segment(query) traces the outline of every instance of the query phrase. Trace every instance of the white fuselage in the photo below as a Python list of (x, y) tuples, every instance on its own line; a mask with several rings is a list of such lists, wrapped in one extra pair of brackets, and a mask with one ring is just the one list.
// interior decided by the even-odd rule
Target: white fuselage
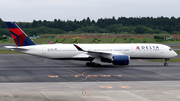
[[(153, 59), (160, 58), (164, 58), (162, 59), (171, 58), (177, 56), (176, 52), (175, 52), (168, 46), (160, 44), (76, 44), (87, 51), (103, 52), (112, 54), (112, 56), (119, 55), (129, 55), (131, 59), (132, 58), (136, 58), (138, 59), (145, 58), (155, 58)], [(91, 57), (87, 52), (81, 51), (80, 51), (72, 44), (45, 44), (43, 45), (39, 45), (25, 46), (21, 46), (29, 49), (27, 50), (14, 50), (24, 53), (39, 56), (48, 58), (61, 59), (70, 58), (68, 59), (74, 58), (72, 59), (85, 58)]]

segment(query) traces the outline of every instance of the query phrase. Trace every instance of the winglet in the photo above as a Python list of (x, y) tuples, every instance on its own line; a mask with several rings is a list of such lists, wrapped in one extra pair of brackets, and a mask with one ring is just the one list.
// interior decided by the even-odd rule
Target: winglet
[(85, 51), (83, 49), (78, 46), (74, 44), (75, 47), (80, 51)]

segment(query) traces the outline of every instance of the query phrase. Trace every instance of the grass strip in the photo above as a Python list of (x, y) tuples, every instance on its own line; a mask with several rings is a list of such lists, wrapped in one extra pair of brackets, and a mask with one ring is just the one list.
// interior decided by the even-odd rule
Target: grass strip
[(13, 51), (6, 49), (0, 49), (0, 54), (24, 54), (22, 53)]
[(178, 54), (180, 54), (180, 51), (174, 51)]
[[(115, 38), (117, 39), (113, 42), (116, 43), (159, 43), (163, 44), (168, 43), (178, 43), (179, 45), (180, 41), (166, 41), (160, 42), (155, 39), (151, 38), (145, 38), (141, 39), (137, 38)], [(58, 40), (60, 38), (55, 39), (42, 38), (40, 39), (31, 39), (35, 42), (33, 43), (40, 44), (49, 44), (48, 40), (49, 40), (55, 43), (70, 43), (70, 41), (74, 38), (61, 38), (62, 39)], [(101, 43), (110, 43), (110, 41), (108, 41), (112, 38), (102, 38), (101, 40), (98, 38), (88, 38), (90, 39), (83, 38), (83, 40), (82, 38), (80, 42), (77, 43), (94, 43), (94, 39), (95, 39), (99, 40), (96, 42)], [(15, 44), (13, 39), (7, 39), (5, 42), (1, 40), (0, 39), (0, 44)], [(180, 47), (180, 46), (178, 47), (171, 47), (174, 49), (179, 49)], [(104, 41), (101, 41), (102, 40)]]
[[(159, 59), (161, 60), (150, 60), (147, 62), (164, 62), (166, 60), (163, 59)], [(180, 62), (180, 59), (171, 59), (167, 62)]]

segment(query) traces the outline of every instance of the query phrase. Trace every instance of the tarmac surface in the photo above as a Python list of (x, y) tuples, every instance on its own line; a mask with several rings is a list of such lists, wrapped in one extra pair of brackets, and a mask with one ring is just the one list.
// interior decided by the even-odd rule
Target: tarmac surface
[(17, 46), (14, 44), (0, 44), (0, 49), (8, 49), (3, 46)]
[(164, 44), (169, 46), (172, 47), (179, 47), (180, 46), (180, 42), (179, 44)]
[[(87, 67), (84, 61), (62, 60), (54, 60), (22, 54), (0, 54), (0, 101), (161, 101), (180, 101), (180, 63), (176, 62), (169, 62), (169, 66), (164, 66), (162, 62), (147, 62), (147, 60), (131, 60), (130, 65), (126, 66), (117, 66), (110, 64), (102, 63), (102, 67)], [(180, 58), (179, 54), (176, 58)]]

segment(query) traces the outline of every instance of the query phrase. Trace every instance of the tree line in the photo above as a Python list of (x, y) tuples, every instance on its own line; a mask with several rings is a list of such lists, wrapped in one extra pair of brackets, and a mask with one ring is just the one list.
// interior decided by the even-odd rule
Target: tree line
[[(28, 35), (32, 35), (49, 34), (62, 34), (71, 33), (69, 34), (78, 33), (106, 33), (125, 34), (180, 34), (180, 17), (178, 18), (172, 17), (170, 18), (161, 16), (156, 18), (150, 17), (131, 17), (127, 18), (125, 17), (120, 17), (116, 19), (115, 17), (109, 18), (105, 18), (103, 19), (101, 18), (96, 21), (92, 20), (88, 17), (87, 18), (80, 21), (75, 20), (73, 21), (69, 20), (65, 21), (58, 19), (54, 19), (54, 21), (52, 21), (42, 20), (44, 21), (38, 20), (39, 21), (33, 20), (33, 22), (16, 22)], [(0, 18), (0, 35), (10, 35), (10, 34), (5, 23)]]

